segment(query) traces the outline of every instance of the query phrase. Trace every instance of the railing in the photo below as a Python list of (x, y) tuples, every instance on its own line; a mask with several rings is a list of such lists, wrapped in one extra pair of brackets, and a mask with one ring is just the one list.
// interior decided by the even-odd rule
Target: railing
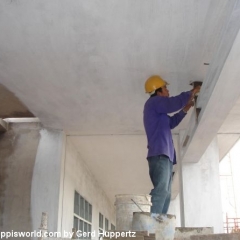
[(226, 216), (226, 222), (224, 222), (224, 229), (225, 233), (237, 233), (239, 232), (240, 234), (240, 218), (230, 218)]

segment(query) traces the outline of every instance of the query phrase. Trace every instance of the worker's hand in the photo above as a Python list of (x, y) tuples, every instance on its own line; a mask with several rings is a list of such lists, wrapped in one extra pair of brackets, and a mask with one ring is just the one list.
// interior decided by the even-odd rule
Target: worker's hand
[(198, 93), (200, 92), (201, 86), (197, 86), (191, 90), (192, 92), (193, 97), (194, 96)]
[(194, 106), (194, 101), (192, 100), (190, 100), (183, 109), (184, 112), (187, 113), (189, 109), (193, 106)]

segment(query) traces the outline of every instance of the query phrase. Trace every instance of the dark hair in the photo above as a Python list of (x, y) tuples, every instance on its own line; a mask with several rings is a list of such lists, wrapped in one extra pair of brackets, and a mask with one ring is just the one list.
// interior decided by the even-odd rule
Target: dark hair
[(156, 89), (154, 93), (149, 97), (152, 97), (157, 96), (157, 92), (162, 92), (162, 88), (157, 88), (159, 89)]

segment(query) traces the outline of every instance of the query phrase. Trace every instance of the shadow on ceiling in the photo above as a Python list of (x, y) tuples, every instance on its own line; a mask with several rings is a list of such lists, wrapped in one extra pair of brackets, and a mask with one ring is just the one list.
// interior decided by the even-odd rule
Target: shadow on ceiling
[(0, 85), (0, 118), (4, 119), (5, 118), (22, 118), (35, 117), (21, 101), (10, 91), (4, 86), (1, 83)]

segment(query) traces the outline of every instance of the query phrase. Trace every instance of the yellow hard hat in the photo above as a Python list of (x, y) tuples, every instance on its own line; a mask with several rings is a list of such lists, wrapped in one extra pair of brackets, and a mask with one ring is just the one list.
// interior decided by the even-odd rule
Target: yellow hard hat
[(145, 85), (145, 89), (146, 93), (151, 93), (155, 91), (155, 90), (164, 86), (168, 85), (169, 84), (160, 77), (161, 76), (155, 75), (150, 77), (146, 80)]

